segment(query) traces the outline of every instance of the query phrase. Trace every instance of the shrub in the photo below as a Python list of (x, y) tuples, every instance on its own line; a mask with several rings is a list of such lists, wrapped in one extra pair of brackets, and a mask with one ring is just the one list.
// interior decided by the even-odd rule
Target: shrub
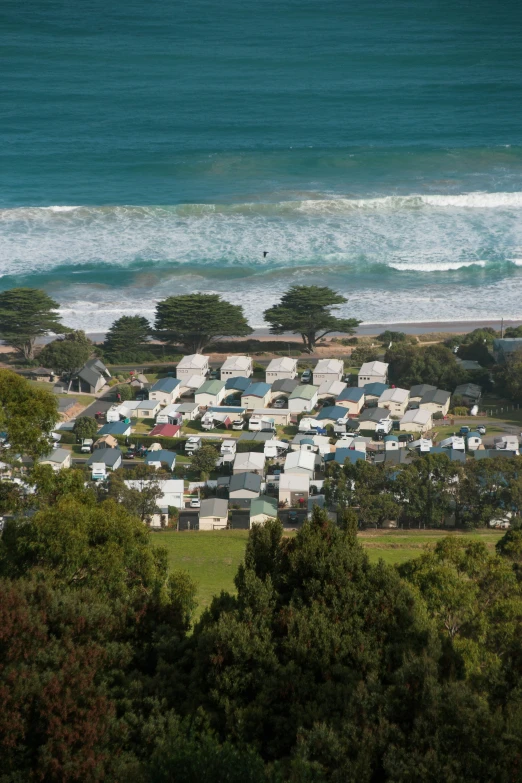
[(463, 416), (468, 415), (469, 412), (467, 407), (461, 406), (456, 406), (458, 407), (454, 407), (453, 411), (454, 415), (459, 416)]
[(444, 414), (442, 412), (438, 411), (433, 414), (433, 420), (441, 420), (444, 418)]

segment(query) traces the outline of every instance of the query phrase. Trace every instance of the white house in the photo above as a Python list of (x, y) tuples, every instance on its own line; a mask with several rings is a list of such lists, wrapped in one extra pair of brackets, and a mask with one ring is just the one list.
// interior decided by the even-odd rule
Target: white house
[(364, 389), (357, 387), (347, 387), (342, 390), (336, 400), (336, 406), (340, 406), (347, 409), (348, 414), (358, 415), (362, 409), (365, 403), (365, 396)]
[(261, 488), (262, 481), (261, 477), (257, 473), (247, 472), (231, 475), (228, 487), (229, 491), (229, 500), (250, 500), (259, 497)]
[(406, 411), (409, 401), (409, 391), (401, 388), (392, 388), (384, 391), (381, 395), (378, 401), (378, 406), (389, 409), (391, 415), (402, 416)]
[(179, 396), (189, 395), (192, 394), (203, 385), (206, 380), (206, 376), (202, 375), (193, 375), (186, 379), (182, 379), (180, 384), (179, 391)]
[(246, 472), (251, 472), (259, 474), (261, 477), (264, 473), (265, 463), (265, 455), (261, 452), (244, 452), (236, 454), (233, 466), (233, 473), (236, 474)]
[(250, 505), (250, 527), (253, 524), (265, 524), (268, 519), (276, 519), (278, 514), (277, 507), (277, 499), (267, 496), (260, 496), (257, 498), (253, 499)]
[(468, 451), (474, 451), (480, 448), (482, 444), (482, 439), (478, 432), (469, 432), (466, 436), (466, 443)]
[(344, 365), (342, 360), (334, 359), (322, 359), (318, 361), (313, 373), (313, 384), (319, 387), (324, 381), (331, 380), (341, 381), (344, 371)]
[(421, 409), (408, 410), (400, 420), (400, 430), (407, 432), (413, 432), (424, 433), (432, 429), (433, 423), (432, 415), (430, 411)]
[(447, 414), (449, 409), (451, 396), (450, 392), (437, 389), (434, 391), (430, 391), (424, 394), (419, 403), (419, 408), (430, 411), (432, 414), (437, 413)]
[(226, 395), (225, 383), (221, 380), (207, 380), (195, 393), (195, 403), (199, 406), (204, 407), (219, 406)]
[(495, 438), (494, 439), (495, 450), (505, 450), (514, 452), (517, 456), (519, 453), (519, 443), (517, 435), (506, 434)]
[(318, 389), (318, 399), (324, 399), (329, 397), (336, 398), (346, 389), (346, 384), (343, 382), (335, 379), (333, 380), (326, 380), (322, 382)]
[(305, 474), (311, 479), (313, 479), (316, 465), (316, 457), (315, 453), (301, 449), (289, 452), (286, 457), (284, 467), (285, 474)]
[[(151, 517), (150, 526), (157, 528), (162, 527), (162, 516), (166, 522), (168, 519), (168, 510), (169, 506), (180, 509), (184, 509), (184, 481), (177, 479), (164, 480), (154, 481), (154, 486), (158, 486), (162, 494), (156, 499), (157, 512)], [(130, 488), (142, 491), (148, 487), (152, 481), (148, 479), (142, 480), (125, 480), (125, 484)]]
[(307, 503), (309, 495), (310, 481), (309, 476), (303, 473), (299, 474), (288, 474), (284, 473), (280, 476), (279, 483), (279, 503), (285, 503), (289, 506), (303, 505)]
[(359, 421), (361, 430), (375, 431), (378, 425), (390, 422), (389, 426), (391, 427), (391, 419), (389, 410), (383, 408), (378, 407), (365, 410), (360, 416)]
[(259, 408), (265, 408), (270, 401), (271, 392), (271, 388), (270, 384), (262, 382), (252, 382), (241, 395), (241, 406), (250, 411)]
[(105, 466), (105, 470), (117, 470), (122, 464), (122, 453), (120, 449), (114, 448), (104, 448), (102, 449), (98, 449), (94, 452), (91, 455), (87, 461), (87, 466), (91, 467), (94, 476), (94, 469), (95, 463), (98, 467), (101, 464)]
[(181, 403), (178, 408), (178, 412), (182, 415), (184, 421), (187, 420), (192, 420), (196, 419), (198, 415), (200, 410), (200, 406), (195, 402), (193, 403)]
[(263, 418), (269, 418), (273, 420), (276, 425), (286, 426), (290, 423), (291, 417), (291, 411), (288, 409), (266, 408), (253, 408), (252, 417)]
[(149, 400), (155, 400), (164, 405), (172, 404), (179, 397), (181, 386), (180, 380), (172, 377), (166, 377), (157, 380), (149, 390)]
[(384, 437), (384, 447), (386, 452), (391, 451), (397, 451), (399, 448), (399, 442), (397, 434), (391, 434)]
[(442, 440), (439, 445), (441, 449), (442, 448), (465, 452), (465, 444), (464, 437), (457, 435), (453, 435), (449, 437)]
[(47, 456), (40, 459), (38, 464), (45, 465), (50, 465), (56, 471), (60, 470), (63, 468), (71, 468), (71, 458), (72, 452), (63, 448), (56, 448)]
[(186, 355), (181, 359), (176, 368), (176, 374), (177, 378), (183, 381), (194, 375), (204, 376), (208, 375), (209, 367), (208, 357), (201, 354)]
[(136, 409), (135, 414), (137, 418), (155, 418), (157, 415), (161, 407), (161, 403), (156, 400), (142, 400)]
[(382, 383), (387, 383), (388, 369), (388, 364), (380, 361), (372, 361), (370, 362), (365, 362), (361, 367), (358, 374), (358, 386), (361, 387), (369, 383), (379, 382)]
[(201, 501), (199, 512), (199, 531), (209, 531), (217, 529), (223, 529), (227, 527), (228, 523), (228, 502), (226, 499), (214, 498), (210, 498)]
[(297, 375), (297, 359), (289, 357), (280, 357), (272, 359), (266, 370), (266, 382), (270, 384), (277, 380), (288, 379), (294, 379)]
[(244, 356), (238, 355), (240, 356), (232, 356), (227, 358), (222, 366), (220, 375), (221, 379), (225, 381), (230, 378), (235, 377), (251, 377), (253, 373), (253, 362), (251, 357)]
[(178, 424), (182, 421), (183, 417), (179, 411), (180, 403), (174, 403), (169, 405), (168, 405), (159, 411), (156, 417), (156, 424)]
[(300, 385), (293, 390), (288, 399), (288, 409), (293, 413), (311, 412), (317, 406), (318, 396), (318, 387), (308, 384)]

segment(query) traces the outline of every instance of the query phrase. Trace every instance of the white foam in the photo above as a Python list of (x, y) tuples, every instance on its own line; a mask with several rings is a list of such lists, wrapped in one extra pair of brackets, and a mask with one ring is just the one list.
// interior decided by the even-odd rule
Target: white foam
[(399, 263), (401, 262), (387, 264), (389, 267), (398, 271), (410, 271), (433, 272), (455, 271), (463, 268), (474, 267), (485, 267), (487, 263), (486, 261), (457, 261), (455, 262), (445, 262), (433, 264), (427, 263)]

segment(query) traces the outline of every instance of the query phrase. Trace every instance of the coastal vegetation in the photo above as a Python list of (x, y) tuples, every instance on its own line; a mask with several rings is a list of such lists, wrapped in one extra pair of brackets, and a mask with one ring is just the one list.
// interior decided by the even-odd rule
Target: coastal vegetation
[(50, 333), (61, 334), (72, 330), (62, 324), (57, 313), (59, 305), (44, 292), (38, 289), (28, 288), (13, 288), (0, 293), (0, 338), (15, 349), (25, 360), (33, 360), (36, 338), (48, 336)]
[(147, 342), (152, 333), (152, 328), (148, 320), (142, 316), (136, 315), (134, 316), (123, 316), (114, 321), (107, 333), (103, 345), (104, 355), (110, 360), (117, 358), (123, 354), (133, 354), (143, 352), (147, 347)]

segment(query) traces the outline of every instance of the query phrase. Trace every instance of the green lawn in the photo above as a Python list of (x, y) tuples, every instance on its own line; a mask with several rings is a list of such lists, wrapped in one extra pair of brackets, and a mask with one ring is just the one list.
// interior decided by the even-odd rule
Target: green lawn
[[(167, 547), (169, 567), (173, 570), (181, 569), (186, 570), (198, 585), (198, 614), (210, 605), (212, 598), (223, 590), (234, 592), (234, 577), (243, 557), (249, 531), (228, 530), (211, 532), (188, 531), (184, 532), (160, 532), (152, 534), (154, 543)], [(359, 539), (368, 554), (371, 561), (375, 562), (382, 558), (387, 564), (399, 564), (418, 556), (428, 547), (433, 546), (437, 540), (449, 533), (445, 531), (397, 531), (369, 533), (362, 534)], [(474, 533), (451, 533), (470, 540), (483, 541), (491, 552), (502, 534), (490, 531), (482, 531)]]

